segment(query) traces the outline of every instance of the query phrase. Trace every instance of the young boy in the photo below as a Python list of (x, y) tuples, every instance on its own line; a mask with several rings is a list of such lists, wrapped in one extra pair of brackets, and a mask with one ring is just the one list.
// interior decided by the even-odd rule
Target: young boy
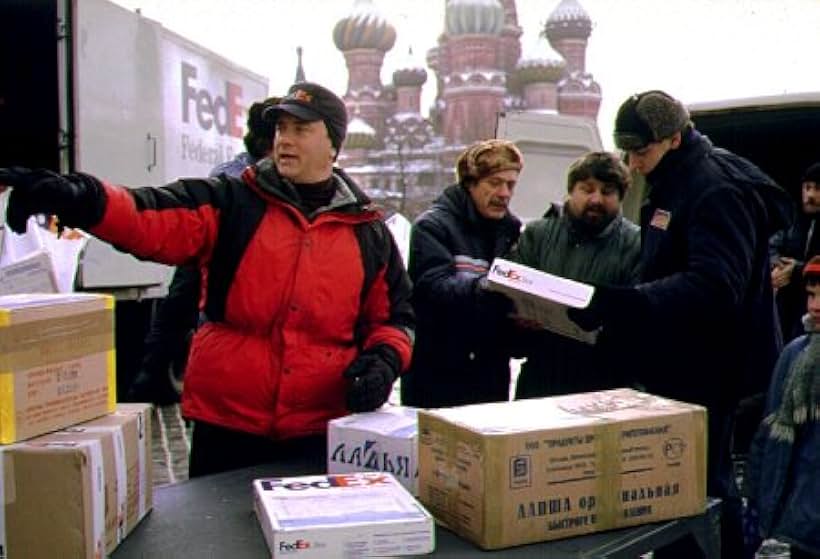
[(816, 506), (820, 495), (820, 384), (820, 272), (820, 256), (814, 256), (803, 269), (808, 311), (803, 320), (806, 333), (794, 340), (785, 347), (776, 364), (767, 397), (764, 419), (755, 438), (749, 460), (747, 486), (751, 504), (758, 510), (761, 537), (775, 539), (791, 544), (791, 559), (820, 558), (820, 509)]

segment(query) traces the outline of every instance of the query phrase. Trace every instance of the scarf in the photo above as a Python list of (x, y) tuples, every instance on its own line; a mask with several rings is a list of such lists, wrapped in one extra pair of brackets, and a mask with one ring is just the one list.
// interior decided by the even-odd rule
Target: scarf
[(820, 418), (820, 329), (816, 328), (809, 314), (803, 316), (803, 324), (810, 341), (796, 358), (786, 378), (780, 406), (765, 418), (764, 422), (769, 426), (769, 437), (773, 439), (793, 443), (797, 428), (807, 422), (817, 422)]

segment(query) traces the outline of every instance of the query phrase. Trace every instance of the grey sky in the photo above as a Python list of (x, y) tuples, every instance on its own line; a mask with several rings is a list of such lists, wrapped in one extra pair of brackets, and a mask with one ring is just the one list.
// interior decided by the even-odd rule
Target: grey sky
[[(604, 89), (598, 123), (605, 146), (611, 147), (611, 123), (620, 102), (632, 92), (656, 88), (664, 89), (688, 103), (793, 92), (820, 91), (820, 73), (816, 71), (820, 45), (820, 0), (579, 0), (595, 23), (588, 46), (587, 69)], [(341, 95), (347, 89), (345, 60), (332, 41), (333, 25), (352, 10), (352, 0), (114, 0), (128, 9), (139, 7), (146, 16), (269, 79), (272, 94), (284, 91), (294, 79), (297, 45), (302, 45), (307, 78), (327, 85)], [(413, 46), (415, 65), (425, 65), (425, 56), (443, 29), (444, 0), (374, 0), (374, 4), (397, 29), (396, 46), (386, 55), (382, 81), (389, 81), (394, 69), (407, 63), (407, 46)], [(559, 0), (517, 0), (519, 21), (525, 30), (521, 40), (525, 56), (542, 57), (549, 54), (547, 42), (537, 36)], [(422, 109), (425, 114), (434, 96), (434, 81), (430, 75), (423, 94)]]

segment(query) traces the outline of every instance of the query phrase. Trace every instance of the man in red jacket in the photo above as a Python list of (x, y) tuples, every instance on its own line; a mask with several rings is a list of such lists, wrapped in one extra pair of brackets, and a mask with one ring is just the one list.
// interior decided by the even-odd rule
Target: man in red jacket
[(314, 459), (317, 470), (325, 469), (325, 437), (327, 422), (346, 413), (376, 409), (386, 401), (395, 378), (409, 365), (415, 320), (409, 303), (410, 283), (393, 239), (365, 194), (334, 162), (346, 134), (347, 114), (342, 100), (320, 85), (306, 82), (294, 84), (280, 103), (266, 109), (265, 116), (275, 127), (272, 155), (247, 168), (240, 178), (181, 179), (160, 188), (147, 187), (131, 189), (112, 185), (84, 173), (60, 175), (47, 171), (18, 168), (0, 169), (0, 184), (12, 187), (6, 217), (11, 230), (20, 231), (31, 214), (57, 214), (64, 226), (79, 227), (137, 257), (173, 265), (195, 263), (203, 272), (205, 295), (200, 311), (205, 320), (194, 336), (186, 370), (182, 405), (183, 415), (194, 422), (189, 474), (195, 476), (266, 462), (275, 456), (297, 453)]

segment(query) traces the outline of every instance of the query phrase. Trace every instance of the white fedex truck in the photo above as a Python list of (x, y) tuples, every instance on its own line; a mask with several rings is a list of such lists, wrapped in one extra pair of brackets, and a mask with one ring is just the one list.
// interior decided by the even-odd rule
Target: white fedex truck
[[(213, 166), (244, 150), (242, 142), (249, 104), (268, 96), (268, 80), (164, 28), (161, 24), (105, 0), (1, 0), (0, 13), (4, 33), (0, 33), (0, 166), (17, 165), (48, 168), (63, 172), (83, 171), (116, 183), (132, 186), (160, 185), (180, 177), (206, 177)], [(168, 267), (136, 260), (97, 240), (90, 241), (79, 263), (77, 289), (110, 292), (117, 297), (119, 313), (137, 312), (141, 320), (122, 320), (125, 331), (118, 329), (118, 351), (128, 339), (140, 347), (150, 309), (136, 312), (132, 307), (140, 301), (164, 296), (170, 275)]]

